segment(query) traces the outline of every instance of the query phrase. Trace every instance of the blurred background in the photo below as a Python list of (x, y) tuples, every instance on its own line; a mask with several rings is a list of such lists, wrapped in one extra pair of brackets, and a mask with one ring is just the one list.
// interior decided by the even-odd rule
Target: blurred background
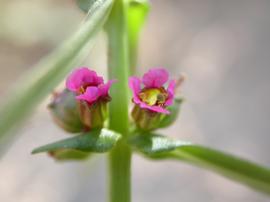
[[(153, 0), (151, 12), (141, 38), (140, 55), (138, 71), (140, 75), (150, 67), (161, 66), (166, 67), (175, 78), (183, 71), (188, 75), (181, 92), (187, 100), (183, 105), (181, 115), (175, 125), (163, 131), (168, 136), (191, 141), (220, 149), (241, 156), (270, 167), (269, 147), (270, 139), (270, 92), (269, 88), (270, 84), (270, 0), (169, 0)], [(17, 141), (0, 162), (0, 202), (85, 202), (89, 201), (102, 202), (106, 201), (106, 155), (97, 155), (84, 162), (56, 163), (44, 154), (33, 156), (29, 153), (34, 147), (66, 137), (66, 134), (56, 127), (52, 121), (47, 109), (48, 98), (18, 133)], [(84, 18), (84, 14), (77, 8), (73, 0), (0, 0), (0, 101), (4, 100), (10, 86), (16, 84), (16, 80), (34, 65), (37, 61), (56, 47), (76, 30)], [(148, 161), (138, 155), (134, 155), (133, 168), (133, 202), (180, 202), (256, 202), (265, 202), (270, 200), (266, 196), (210, 172), (178, 162), (158, 162)], [(83, 64), (92, 67), (101, 74), (106, 74), (106, 42), (104, 34), (100, 34), (90, 55)]]

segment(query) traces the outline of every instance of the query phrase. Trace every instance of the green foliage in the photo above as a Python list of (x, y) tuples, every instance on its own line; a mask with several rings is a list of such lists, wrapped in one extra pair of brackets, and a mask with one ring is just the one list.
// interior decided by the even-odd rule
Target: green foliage
[(177, 140), (170, 139), (161, 135), (150, 133), (145, 132), (145, 133), (138, 135), (132, 136), (129, 140), (129, 141), (134, 148), (147, 155), (153, 155), (162, 154), (165, 152), (172, 151), (175, 149), (185, 145), (189, 145), (190, 143), (188, 142)]
[(96, 130), (86, 133), (70, 138), (69, 138), (62, 140), (49, 144), (39, 147), (33, 150), (32, 153), (33, 154), (44, 152), (49, 152), (66, 149), (76, 150), (86, 152), (95, 152), (99, 153), (106, 152), (110, 150), (114, 147), (116, 143), (121, 137), (121, 135), (107, 129), (102, 129), (100, 130)]
[(224, 153), (220, 151), (202, 146), (198, 145), (190, 145), (178, 149), (171, 154), (174, 159), (181, 159), (194, 165), (200, 166), (206, 168), (231, 179), (247, 185), (252, 188), (270, 195), (270, 169), (249, 161), (240, 158), (229, 154)]
[(169, 159), (180, 160), (201, 167), (211, 170), (217, 173), (239, 182), (247, 185), (252, 188), (265, 193), (270, 194), (270, 170), (264, 167), (248, 161), (226, 153), (198, 145), (193, 144), (176, 140), (174, 141), (163, 136), (152, 134), (141, 134), (143, 135), (138, 135), (130, 140), (131, 143), (134, 148), (149, 157), (155, 159)]
[(21, 122), (30, 115), (33, 110), (53, 89), (58, 83), (62, 81), (66, 74), (80, 61), (85, 57), (89, 50), (89, 45), (91, 44), (92, 40), (96, 34), (102, 27), (110, 10), (112, 0), (94, 0), (88, 14), (89, 17), (75, 35), (55, 51), (53, 52), (39, 63), (34, 69), (26, 75), (24, 79), (16, 82), (16, 89), (11, 91), (9, 99), (1, 106), (0, 111), (0, 155), (4, 151), (11, 139), (13, 129), (17, 128)]
[(81, 161), (86, 159), (90, 156), (91, 156), (89, 152), (84, 152), (76, 150), (66, 149), (60, 149), (62, 150), (57, 150), (49, 152), (48, 152), (50, 156), (54, 158), (57, 161), (63, 162), (70, 161)]

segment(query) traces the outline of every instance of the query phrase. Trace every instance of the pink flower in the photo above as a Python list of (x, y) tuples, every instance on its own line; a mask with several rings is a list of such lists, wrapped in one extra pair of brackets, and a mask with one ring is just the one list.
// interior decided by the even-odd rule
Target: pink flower
[[(161, 68), (154, 68), (156, 69), (151, 69), (143, 75), (142, 81), (140, 78), (133, 76), (129, 78), (129, 86), (133, 92), (133, 102), (141, 107), (141, 108), (160, 113), (169, 114), (170, 112), (165, 108), (168, 106), (173, 104), (174, 94), (174, 90), (176, 86), (176, 80), (171, 80), (168, 85), (167, 89), (164, 88), (164, 84), (168, 81), (169, 77), (168, 73), (165, 69)], [(144, 84), (144, 88), (140, 88), (142, 84)]]
[(116, 80), (112, 80), (108, 81), (105, 85), (103, 78), (100, 76), (98, 76), (96, 72), (91, 70), (86, 67), (80, 67), (82, 68), (75, 69), (69, 76), (66, 81), (66, 85), (67, 89), (76, 93), (77, 94), (76, 99), (85, 101), (89, 104), (92, 104), (98, 100), (102, 99), (107, 100), (108, 100), (109, 96), (108, 92), (111, 86), (115, 81)]

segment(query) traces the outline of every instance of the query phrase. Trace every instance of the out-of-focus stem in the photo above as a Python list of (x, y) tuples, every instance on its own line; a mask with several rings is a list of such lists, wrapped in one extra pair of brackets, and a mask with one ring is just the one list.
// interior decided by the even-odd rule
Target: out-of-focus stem
[(129, 40), (129, 60), (130, 70), (130, 74), (132, 75), (136, 73), (136, 69), (138, 56), (138, 39), (136, 38), (137, 39), (133, 41)]

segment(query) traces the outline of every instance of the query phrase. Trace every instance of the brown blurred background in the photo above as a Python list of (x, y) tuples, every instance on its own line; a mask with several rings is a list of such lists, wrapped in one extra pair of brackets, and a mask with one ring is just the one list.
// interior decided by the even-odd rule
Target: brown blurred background
[[(149, 67), (162, 66), (167, 68), (174, 77), (184, 72), (189, 76), (183, 87), (182, 93), (186, 99), (180, 117), (175, 125), (163, 131), (170, 136), (211, 146), (241, 156), (270, 167), (269, 149), (270, 115), (270, 78), (270, 0), (153, 0), (151, 13), (144, 30), (140, 48), (139, 73), (145, 72)], [(29, 154), (32, 148), (68, 136), (53, 124), (46, 108), (47, 99), (19, 132), (18, 140), (0, 162), (0, 202), (104, 202), (106, 198), (106, 155), (97, 155), (83, 163), (56, 163), (44, 154), (33, 156)], [(77, 29), (84, 16), (72, 0), (0, 0), (0, 89), (1, 101), (4, 100), (10, 86), (16, 84), (16, 80), (36, 63), (41, 58), (52, 50)], [(133, 202), (199, 202), (267, 202), (270, 198), (210, 172), (178, 162), (154, 162), (148, 161), (134, 154), (133, 169)], [(97, 42), (89, 57), (84, 63), (94, 68), (101, 74), (106, 74), (105, 42), (104, 33), (97, 36)]]

